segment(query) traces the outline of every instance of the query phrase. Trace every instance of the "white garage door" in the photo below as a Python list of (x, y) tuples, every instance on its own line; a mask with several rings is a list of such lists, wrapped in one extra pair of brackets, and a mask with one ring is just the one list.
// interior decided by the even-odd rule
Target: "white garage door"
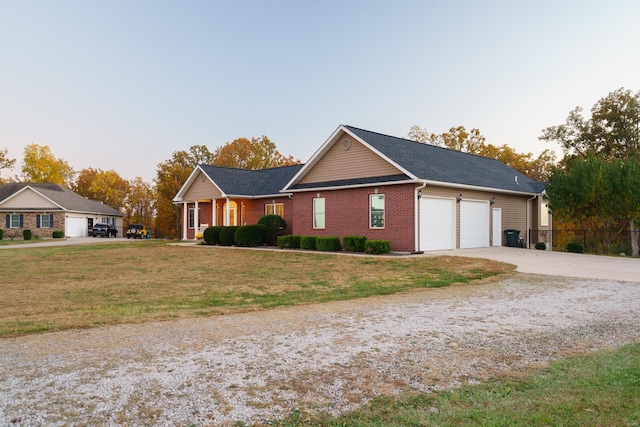
[(79, 237), (84, 236), (87, 228), (86, 223), (86, 218), (78, 218), (70, 217), (66, 219), (66, 233), (65, 233), (67, 237)]
[(460, 202), (460, 249), (468, 248), (489, 247), (489, 202), (479, 201), (466, 201), (464, 200)]
[(420, 249), (424, 251), (439, 250), (447, 250), (455, 248), (455, 225), (456, 203), (455, 199), (434, 198), (430, 197), (424, 197), (420, 199)]

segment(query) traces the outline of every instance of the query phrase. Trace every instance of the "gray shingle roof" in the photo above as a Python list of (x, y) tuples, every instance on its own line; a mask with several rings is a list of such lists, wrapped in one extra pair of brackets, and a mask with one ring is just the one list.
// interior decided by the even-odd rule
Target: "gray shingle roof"
[(116, 216), (124, 216), (121, 212), (106, 205), (101, 202), (87, 199), (68, 189), (57, 184), (10, 183), (0, 186), (0, 202), (28, 186), (32, 188), (55, 203), (61, 206), (63, 210), (75, 212), (89, 213)]
[(544, 188), (544, 184), (532, 180), (523, 174), (497, 160), (404, 139), (381, 134), (349, 126), (344, 127), (350, 131), (372, 147), (419, 179), (433, 181), (527, 193), (540, 194)]
[(279, 194), (284, 187), (302, 167), (302, 163), (297, 165), (289, 166), (260, 170), (246, 170), (240, 169), (206, 165), (199, 166), (215, 184), (227, 195), (238, 195), (254, 197)]

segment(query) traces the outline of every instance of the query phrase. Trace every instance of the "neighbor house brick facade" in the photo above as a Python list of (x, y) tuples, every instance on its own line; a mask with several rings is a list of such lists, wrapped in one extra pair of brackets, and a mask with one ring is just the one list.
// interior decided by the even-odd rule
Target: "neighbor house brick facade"
[[(173, 201), (183, 204), (183, 239), (193, 239), (198, 228), (195, 224), (252, 224), (265, 214), (265, 199), (284, 206), (283, 214), (291, 234), (341, 237), (359, 235), (372, 239), (389, 240), (392, 250), (406, 252), (497, 246), (506, 244), (505, 230), (513, 229), (521, 231), (526, 241), (540, 241), (551, 226), (551, 218), (543, 198), (544, 184), (534, 181), (499, 161), (348, 126), (339, 126), (304, 165), (260, 171), (244, 171), (200, 165), (194, 172)], [(536, 236), (529, 236), (529, 230), (540, 230)], [(210, 212), (202, 208), (209, 205), (217, 207)]]
[(22, 238), (24, 230), (30, 230), (33, 236), (40, 238), (52, 237), (53, 231), (58, 230), (63, 231), (66, 237), (74, 237), (87, 236), (94, 223), (108, 223), (122, 234), (122, 213), (98, 201), (89, 200), (58, 184), (10, 183), (0, 186), (0, 212), (3, 216), (0, 227), (3, 231), (3, 238)]

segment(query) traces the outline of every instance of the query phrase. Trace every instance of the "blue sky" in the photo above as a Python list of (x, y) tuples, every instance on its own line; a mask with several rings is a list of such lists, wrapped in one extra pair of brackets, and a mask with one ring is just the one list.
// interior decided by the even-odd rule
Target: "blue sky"
[(418, 125), (438, 134), (456, 125), (479, 129), (491, 144), (508, 144), (519, 151), (537, 153), (558, 146), (538, 141), (542, 128), (563, 123), (571, 109), (579, 105), (588, 111), (596, 101), (619, 87), (640, 91), (640, 1), (578, 1), (332, 1), (182, 1), (0, 0), (0, 147), (20, 163), (27, 144), (48, 145), (53, 153), (78, 170), (90, 167), (116, 171), (126, 180), (139, 176), (151, 182), (158, 164), (193, 145), (207, 145), (211, 150), (239, 137), (268, 136), (282, 153), (306, 161), (341, 123), (396, 136), (406, 136), (411, 126)]

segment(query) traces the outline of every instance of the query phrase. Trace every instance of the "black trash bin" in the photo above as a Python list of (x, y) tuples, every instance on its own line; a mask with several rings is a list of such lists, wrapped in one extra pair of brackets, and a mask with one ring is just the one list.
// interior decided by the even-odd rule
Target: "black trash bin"
[(520, 230), (510, 229), (509, 229), (504, 230), (504, 231), (506, 242), (506, 246), (511, 247), (518, 247)]

